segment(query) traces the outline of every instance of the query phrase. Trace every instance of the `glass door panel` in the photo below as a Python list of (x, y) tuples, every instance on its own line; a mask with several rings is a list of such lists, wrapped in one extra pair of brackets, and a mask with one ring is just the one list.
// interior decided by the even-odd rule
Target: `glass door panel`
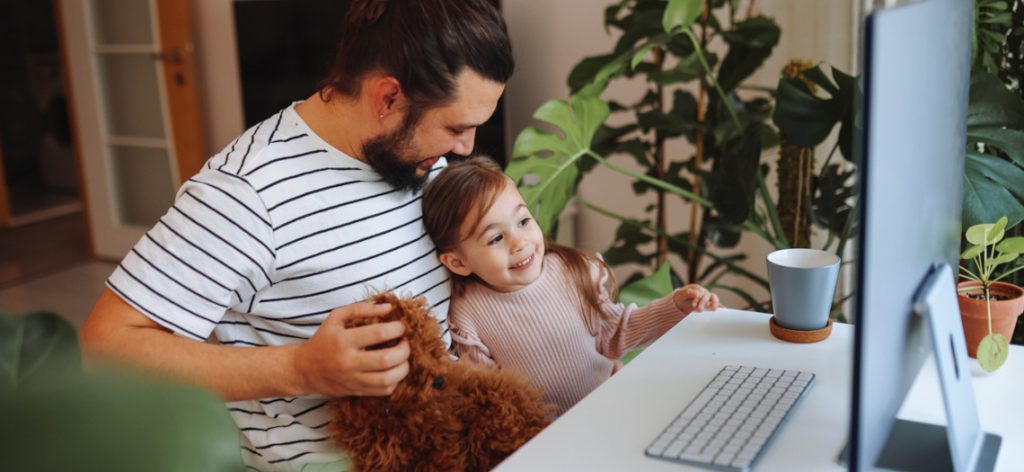
[(167, 164), (169, 157), (166, 149), (146, 147), (113, 145), (109, 149), (112, 160), (112, 171), (114, 183), (114, 197), (118, 204), (118, 212), (122, 221), (128, 224), (148, 227), (153, 225), (167, 210), (173, 202), (175, 190), (170, 170)]
[(151, 54), (127, 53), (100, 53), (97, 58), (102, 94), (105, 99), (105, 109), (107, 130), (110, 136), (141, 138), (164, 138), (165, 134), (157, 65)]
[(173, 200), (175, 184), (174, 161), (168, 141), (169, 132), (165, 122), (162, 64), (151, 0), (90, 0), (92, 58), (96, 73), (100, 120), (106, 170), (115, 226), (138, 230), (153, 226)]
[(92, 9), (93, 25), (96, 45), (124, 44), (147, 44), (152, 45), (155, 37), (152, 26), (150, 4), (149, 0), (92, 0)]

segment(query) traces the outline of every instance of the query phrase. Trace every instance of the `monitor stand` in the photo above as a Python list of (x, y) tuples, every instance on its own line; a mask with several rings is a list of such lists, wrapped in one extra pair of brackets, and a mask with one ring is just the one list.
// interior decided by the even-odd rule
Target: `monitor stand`
[(925, 471), (986, 472), (993, 471), (1001, 442), (1000, 436), (983, 432), (978, 419), (968, 356), (956, 296), (953, 272), (948, 264), (933, 266), (915, 298), (914, 311), (926, 320), (939, 375), (948, 427), (896, 419), (885, 447), (875, 466), (882, 469), (909, 471)]
[[(1001, 442), (1000, 436), (981, 431), (978, 419), (965, 340), (960, 319), (953, 274), (949, 264), (934, 265), (915, 297), (913, 310), (926, 320), (939, 374), (948, 426), (895, 419), (884, 448), (871, 470), (918, 471), (991, 472), (994, 468)], [(837, 459), (841, 464), (850, 465), (848, 444)]]

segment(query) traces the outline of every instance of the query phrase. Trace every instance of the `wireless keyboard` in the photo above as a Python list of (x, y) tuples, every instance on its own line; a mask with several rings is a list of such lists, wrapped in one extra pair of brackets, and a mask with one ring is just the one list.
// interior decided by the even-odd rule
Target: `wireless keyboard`
[(814, 374), (789, 370), (760, 368), (730, 365), (725, 367), (649, 446), (645, 452), (646, 456), (723, 471), (749, 471), (753, 463), (757, 461), (768, 443), (772, 439), (795, 405), (810, 388), (815, 378)]

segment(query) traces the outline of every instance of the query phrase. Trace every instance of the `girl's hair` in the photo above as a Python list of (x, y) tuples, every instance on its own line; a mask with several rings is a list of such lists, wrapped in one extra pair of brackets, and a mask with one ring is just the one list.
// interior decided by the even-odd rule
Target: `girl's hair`
[[(471, 235), (462, 233), (463, 228), (475, 228), (507, 185), (516, 185), (494, 161), (486, 157), (478, 156), (451, 164), (426, 186), (422, 196), (423, 218), (424, 224), (439, 253), (450, 252)], [(576, 293), (588, 315), (585, 320), (593, 320), (595, 314), (602, 319), (608, 316), (601, 308), (598, 292), (599, 282), (592, 281), (590, 265), (597, 264), (611, 281), (610, 293), (613, 300), (617, 298), (614, 276), (607, 264), (599, 258), (579, 250), (545, 240), (546, 254), (550, 253), (560, 258), (569, 270), (572, 286), (567, 287)], [(453, 297), (461, 295), (470, 281), (479, 281), (475, 274), (467, 277), (452, 274)], [(588, 322), (593, 334), (596, 324)]]

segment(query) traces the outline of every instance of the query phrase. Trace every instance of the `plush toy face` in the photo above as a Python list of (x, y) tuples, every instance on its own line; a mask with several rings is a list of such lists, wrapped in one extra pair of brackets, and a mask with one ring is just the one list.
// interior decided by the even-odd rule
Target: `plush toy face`
[(541, 395), (525, 377), (515, 372), (486, 368), (452, 360), (441, 341), (439, 323), (431, 316), (424, 300), (400, 300), (391, 293), (374, 296), (371, 301), (391, 303), (394, 310), (380, 319), (358, 319), (353, 326), (385, 321), (399, 320), (406, 324), (406, 338), (410, 345), (410, 372), (389, 397), (345, 397), (334, 401), (335, 417), (331, 426), (335, 443), (349, 454), (356, 468), (362, 470), (487, 470), (495, 465), (550, 423), (553, 409), (540, 401)]

